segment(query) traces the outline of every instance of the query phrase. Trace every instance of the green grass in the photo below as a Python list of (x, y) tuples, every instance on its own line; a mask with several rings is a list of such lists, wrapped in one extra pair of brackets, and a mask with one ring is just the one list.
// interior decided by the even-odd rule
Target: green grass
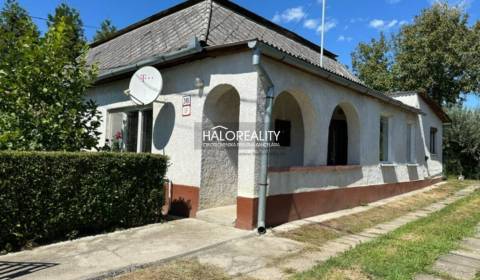
[(462, 189), (475, 183), (474, 181), (467, 181), (450, 180), (445, 184), (429, 191), (406, 197), (382, 206), (376, 207), (366, 211), (334, 219), (317, 224), (306, 225), (294, 230), (278, 234), (277, 236), (291, 239), (311, 245), (319, 247), (328, 241), (352, 233), (357, 233), (381, 223), (387, 222), (404, 215), (412, 211), (418, 210), (431, 204), (442, 200)]
[(464, 237), (473, 235), (477, 224), (480, 223), (480, 192), (478, 191), (473, 194), (450, 205), (442, 210), (427, 217), (408, 224), (391, 233), (370, 242), (363, 244), (304, 273), (294, 275), (294, 279), (412, 279), (415, 274), (422, 272), (426, 272), (438, 257), (456, 248)]

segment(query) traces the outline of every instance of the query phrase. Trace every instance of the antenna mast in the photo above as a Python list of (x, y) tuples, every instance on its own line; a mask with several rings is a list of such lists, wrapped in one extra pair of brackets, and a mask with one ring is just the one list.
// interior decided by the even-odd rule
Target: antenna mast
[(322, 19), (321, 36), (321, 51), (320, 62), (320, 66), (323, 67), (324, 46), (324, 42), (325, 24), (325, 16), (326, 4), (326, 0), (322, 0)]

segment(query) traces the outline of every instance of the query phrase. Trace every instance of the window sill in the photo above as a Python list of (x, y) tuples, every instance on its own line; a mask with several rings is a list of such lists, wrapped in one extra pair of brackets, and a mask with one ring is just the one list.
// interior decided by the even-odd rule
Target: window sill
[(382, 167), (395, 167), (398, 165), (394, 163), (384, 162), (386, 163), (380, 163), (379, 166)]
[(417, 163), (409, 163), (408, 162), (407, 167), (417, 167), (420, 165)]

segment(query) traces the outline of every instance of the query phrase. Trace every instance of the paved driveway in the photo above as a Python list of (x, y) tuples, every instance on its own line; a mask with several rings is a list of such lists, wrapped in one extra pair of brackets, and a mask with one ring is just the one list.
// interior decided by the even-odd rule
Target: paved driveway
[(70, 241), (37, 248), (33, 250), (0, 256), (0, 279), (47, 279), (51, 280), (58, 279), (89, 279), (120, 271), (127, 271), (135, 267), (139, 267), (149, 264), (167, 261), (173, 258), (189, 255), (206, 249), (214, 247), (229, 241), (249, 236), (254, 232), (245, 231), (226, 226), (211, 223), (195, 219), (183, 219), (162, 224), (158, 224)]

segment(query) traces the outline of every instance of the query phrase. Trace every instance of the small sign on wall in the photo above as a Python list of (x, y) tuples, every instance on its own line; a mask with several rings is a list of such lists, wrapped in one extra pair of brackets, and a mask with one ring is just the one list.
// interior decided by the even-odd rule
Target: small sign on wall
[(183, 117), (190, 116), (191, 114), (191, 96), (187, 96), (187, 95), (182, 97), (182, 115)]

